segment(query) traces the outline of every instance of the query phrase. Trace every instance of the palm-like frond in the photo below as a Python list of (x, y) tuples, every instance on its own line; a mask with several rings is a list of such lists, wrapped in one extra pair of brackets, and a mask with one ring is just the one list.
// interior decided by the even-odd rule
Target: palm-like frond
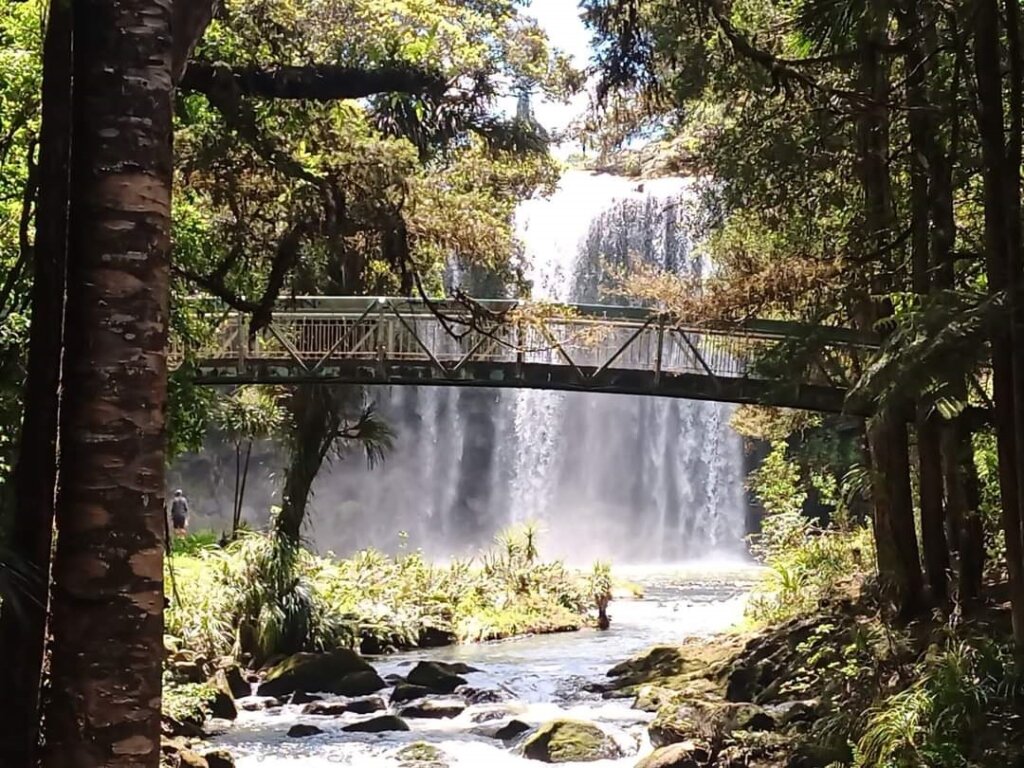
[(354, 423), (346, 425), (339, 433), (343, 443), (335, 447), (337, 452), (344, 452), (353, 443), (358, 443), (365, 455), (368, 467), (372, 469), (384, 461), (393, 448), (394, 444), (394, 432), (386, 421), (379, 414), (376, 410), (375, 404), (370, 404), (364, 408), (358, 419)]
[(897, 400), (918, 400), (937, 410), (946, 418), (954, 415), (965, 406), (960, 391), (965, 377), (980, 367), (986, 358), (988, 335), (993, 323), (1002, 321), (1005, 305), (1002, 295), (984, 299), (974, 295), (946, 290), (921, 300), (914, 298), (907, 309), (900, 311), (887, 320), (889, 332), (875, 359), (848, 393), (848, 399), (861, 402), (874, 401), (883, 407)]

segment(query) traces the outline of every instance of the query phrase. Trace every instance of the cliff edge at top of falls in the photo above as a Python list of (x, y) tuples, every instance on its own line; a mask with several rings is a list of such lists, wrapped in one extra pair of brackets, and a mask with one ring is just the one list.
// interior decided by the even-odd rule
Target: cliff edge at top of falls
[[(639, 768), (807, 768), (954, 765), (934, 756), (947, 746), (979, 766), (1022, 766), (1024, 736), (1018, 724), (1024, 712), (1020, 695), (984, 705), (983, 728), (973, 724), (962, 733), (943, 719), (961, 697), (968, 707), (984, 681), (984, 667), (1011, 645), (1008, 607), (994, 599), (955, 620), (931, 614), (898, 626), (886, 621), (875, 600), (860, 594), (823, 603), (815, 613), (755, 632), (690, 641), (678, 646), (659, 646), (610, 669), (607, 681), (593, 686), (607, 698), (634, 697), (634, 707), (656, 714), (647, 729), (655, 752), (638, 763)], [(900, 720), (902, 742), (890, 732), (880, 743), (881, 726), (917, 700), (930, 704)], [(991, 640), (993, 632), (1007, 643)]]
[(694, 136), (684, 135), (652, 141), (638, 147), (630, 147), (599, 153), (591, 157), (572, 158), (574, 166), (579, 169), (615, 175), (637, 180), (671, 177), (687, 177), (699, 175), (701, 171), (694, 147)]

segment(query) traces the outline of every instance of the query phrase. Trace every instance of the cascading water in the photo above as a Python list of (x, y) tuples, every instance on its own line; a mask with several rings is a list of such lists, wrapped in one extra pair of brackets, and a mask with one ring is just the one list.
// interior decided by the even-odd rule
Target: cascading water
[[(544, 550), (578, 562), (606, 556), (617, 562), (671, 561), (741, 551), (745, 517), (742, 440), (729, 429), (730, 405), (650, 397), (539, 391), (394, 387), (372, 392), (383, 414), (393, 422), (399, 437), (396, 450), (383, 467), (367, 473), (352, 460), (325, 472), (314, 488), (314, 536), (320, 548), (342, 552), (369, 545), (395, 548), (395, 530), (407, 530), (411, 543), (434, 555), (475, 551), (500, 529), (512, 523), (537, 519), (545, 531)], [(622, 303), (622, 298), (608, 297), (608, 264), (627, 270), (641, 263), (701, 277), (709, 267), (690, 252), (690, 219), (696, 207), (687, 181), (673, 178), (641, 182), (608, 175), (569, 171), (552, 197), (524, 202), (516, 218), (535, 299), (579, 303)]]

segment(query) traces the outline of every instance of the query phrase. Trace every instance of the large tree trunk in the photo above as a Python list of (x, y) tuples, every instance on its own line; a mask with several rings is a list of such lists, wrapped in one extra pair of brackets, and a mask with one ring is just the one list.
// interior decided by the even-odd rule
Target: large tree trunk
[[(1006, 194), (1008, 188), (1004, 136), (1002, 82), (1000, 56), (999, 11), (995, 0), (978, 0), (975, 22), (974, 55), (978, 97), (978, 124), (982, 148), (986, 262), (989, 290), (996, 295), (1010, 288), (1011, 274), (1007, 243), (1009, 227)], [(1015, 431), (1016, 413), (1013, 364), (1013, 341), (1008, 322), (992, 323), (992, 360), (994, 401), (1003, 527), (1006, 543), (1006, 556), (1010, 587), (1014, 638), (1018, 647), (1024, 647), (1024, 563), (1022, 557), (1020, 501), (1017, 466), (1018, 450)]]
[[(902, 416), (887, 407), (873, 419), (868, 431), (869, 450), (873, 466), (872, 494), (875, 514), (874, 526), (880, 580), (903, 613), (913, 612), (919, 606), (922, 584), (909, 477), (910, 469), (907, 431)], [(858, 122), (861, 182), (864, 195), (864, 215), (867, 232), (866, 244), (880, 261), (886, 258), (892, 236), (892, 207), (889, 168), (889, 69), (881, 54), (888, 46), (889, 7), (887, 0), (869, 0), (859, 33), (861, 86), (871, 100), (862, 109)], [(888, 271), (882, 263), (876, 270), (874, 292), (883, 294), (894, 287), (877, 276)], [(864, 321), (869, 327), (877, 312), (871, 311)]]
[(64, 380), (61, 420), (61, 472), (52, 591), (52, 690), (45, 723), (45, 768), (157, 768), (159, 762), (163, 611), (164, 476), (171, 166), (171, 99), (170, 0), (78, 0), (73, 4), (75, 96)]
[(0, 658), (17, 662), (0, 665), (0, 764), (9, 768), (27, 768), (34, 764), (34, 752), (38, 741), (40, 681), (44, 655), (57, 464), (57, 437), (67, 243), (71, 117), (71, 13), (68, 3), (51, 2), (44, 46), (39, 198), (37, 208), (30, 341), (19, 454), (14, 473), (16, 500), (11, 544), (31, 567), (33, 577), (21, 611), (6, 610), (0, 613)]

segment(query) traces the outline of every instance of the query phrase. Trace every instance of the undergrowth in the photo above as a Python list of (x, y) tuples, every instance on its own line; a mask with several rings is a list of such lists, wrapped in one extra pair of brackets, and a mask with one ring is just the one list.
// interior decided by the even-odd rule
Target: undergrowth
[(166, 620), (168, 633), (180, 639), (185, 647), (210, 657), (228, 655), (263, 661), (275, 654), (358, 646), (367, 652), (382, 652), (453, 641), (473, 641), (580, 628), (594, 602), (594, 580), (569, 569), (560, 562), (545, 562), (539, 556), (536, 527), (527, 526), (502, 533), (488, 551), (473, 559), (454, 559), (444, 566), (431, 563), (417, 550), (391, 556), (370, 548), (344, 560), (320, 557), (271, 533), (244, 532), (225, 548), (202, 546), (168, 560), (175, 584)]

